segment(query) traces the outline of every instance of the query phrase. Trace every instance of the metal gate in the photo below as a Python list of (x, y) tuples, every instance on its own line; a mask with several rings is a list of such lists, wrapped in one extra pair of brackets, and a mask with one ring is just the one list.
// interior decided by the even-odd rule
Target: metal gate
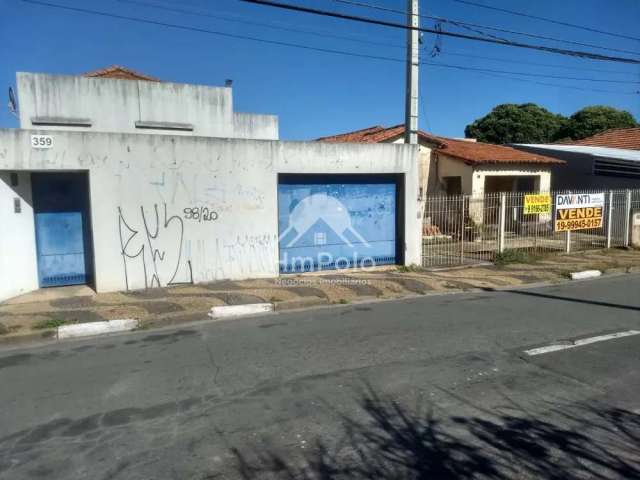
[(281, 175), (279, 179), (278, 190), (278, 211), (280, 272), (287, 273), (392, 264), (397, 262), (396, 242), (397, 238), (397, 199), (398, 191), (396, 178), (388, 176), (329, 176)]
[(43, 287), (84, 284), (89, 282), (92, 270), (92, 260), (90, 236), (88, 188), (86, 175), (81, 173), (32, 173), (33, 205), (34, 209), (39, 285)]

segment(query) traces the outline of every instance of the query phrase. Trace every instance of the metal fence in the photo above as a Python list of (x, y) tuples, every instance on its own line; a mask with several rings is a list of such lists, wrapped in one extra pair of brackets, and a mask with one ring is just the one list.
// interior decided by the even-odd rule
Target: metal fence
[[(425, 267), (464, 265), (495, 260), (496, 254), (510, 250), (518, 250), (536, 254), (556, 252), (565, 252), (629, 246), (631, 210), (640, 209), (640, 189), (630, 190), (551, 192), (551, 207), (547, 213), (525, 213), (525, 195), (539, 195), (541, 192), (527, 193), (497, 193), (476, 197), (468, 195), (440, 196), (427, 196), (423, 224), (422, 263)], [(598, 228), (561, 232), (555, 231), (556, 194), (604, 193), (605, 198), (602, 225)]]

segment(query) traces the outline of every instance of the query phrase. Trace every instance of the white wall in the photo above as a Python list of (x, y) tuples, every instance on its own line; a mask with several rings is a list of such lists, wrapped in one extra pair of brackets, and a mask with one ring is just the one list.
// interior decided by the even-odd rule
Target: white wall
[(266, 140), (277, 140), (279, 137), (279, 132), (278, 117), (271, 115), (264, 115), (241, 113), (234, 112), (233, 118), (234, 122), (234, 138)]
[(543, 192), (549, 192), (551, 185), (551, 173), (549, 167), (538, 167), (534, 166), (528, 167), (520, 165), (508, 166), (498, 166), (491, 165), (484, 167), (475, 167), (473, 175), (473, 182), (472, 193), (475, 197), (484, 195), (486, 177), (491, 176), (519, 176), (523, 177), (530, 176), (539, 177), (539, 187), (538, 191)]
[[(30, 135), (37, 132), (22, 130), (0, 130), (0, 170), (89, 170), (97, 290), (110, 291), (189, 281), (192, 273), (194, 282), (278, 276), (277, 173), (335, 173), (344, 174), (405, 173), (405, 263), (420, 264), (420, 220), (417, 207), (418, 173), (417, 151), (413, 146), (379, 144), (371, 145), (221, 139), (198, 137), (39, 131), (53, 135), (55, 145), (49, 150), (35, 150), (30, 147)], [(204, 221), (188, 218), (192, 208), (205, 208), (217, 214), (216, 220)], [(27, 260), (4, 251), (0, 254), (17, 269)], [(150, 249), (162, 253), (154, 262)], [(122, 250), (131, 258), (123, 257)], [(0, 291), (1, 299), (7, 293)]]
[[(84, 77), (26, 73), (18, 72), (17, 77), (18, 96), (20, 111), (20, 124), (22, 128), (46, 128), (52, 130), (63, 130), (204, 136), (236, 138), (278, 139), (278, 119), (274, 116), (257, 115), (253, 120), (250, 114), (242, 114), (237, 135), (235, 135), (236, 121), (233, 111), (232, 88), (223, 87), (107, 78), (88, 78)], [(34, 126), (33, 119), (45, 117), (63, 119), (90, 120), (91, 127), (48, 126), (44, 127)], [(135, 121), (192, 125), (194, 130), (182, 132), (162, 129), (136, 129)]]
[[(19, 172), (18, 177), (18, 186), (11, 186), (10, 173), (0, 170), (0, 300), (23, 294), (38, 288), (34, 223), (31, 193), (31, 181), (29, 172)], [(14, 209), (14, 198), (19, 198), (21, 213), (16, 213)], [(0, 154), (7, 154), (0, 144)]]
[(444, 183), (443, 179), (446, 177), (461, 177), (461, 190), (463, 194), (471, 194), (473, 189), (474, 174), (474, 168), (463, 161), (459, 159), (451, 157), (445, 154), (438, 152), (437, 154), (436, 167), (437, 176), (440, 184), (444, 189)]

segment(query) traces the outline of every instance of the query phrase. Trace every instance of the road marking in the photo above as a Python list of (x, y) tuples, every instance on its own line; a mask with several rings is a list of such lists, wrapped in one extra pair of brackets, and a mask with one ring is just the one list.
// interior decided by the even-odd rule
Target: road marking
[(636, 330), (629, 330), (610, 334), (592, 337), (576, 340), (570, 343), (562, 344), (558, 344), (526, 350), (525, 352), (527, 355), (532, 356), (548, 353), (574, 348), (590, 344), (624, 337), (636, 335), (640, 334), (640, 331)]

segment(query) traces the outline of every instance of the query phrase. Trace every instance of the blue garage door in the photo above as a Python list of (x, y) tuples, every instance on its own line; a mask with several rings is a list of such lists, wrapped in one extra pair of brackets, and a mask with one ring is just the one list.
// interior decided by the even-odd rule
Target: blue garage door
[(72, 285), (89, 283), (92, 257), (90, 237), (87, 178), (85, 174), (77, 173), (32, 173), (32, 184), (36, 237), (39, 283), (41, 287)]
[(285, 273), (390, 264), (396, 263), (396, 237), (397, 187), (395, 177), (355, 177), (313, 176), (281, 176), (278, 187), (279, 239), (280, 272)]

